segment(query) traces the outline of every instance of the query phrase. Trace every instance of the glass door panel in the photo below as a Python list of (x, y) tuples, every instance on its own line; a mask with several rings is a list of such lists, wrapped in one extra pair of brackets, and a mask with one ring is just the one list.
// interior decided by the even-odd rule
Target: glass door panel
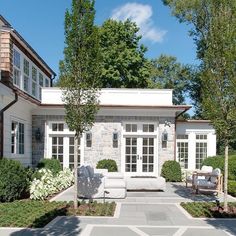
[(128, 137), (126, 138), (125, 139), (125, 171), (128, 172), (137, 172), (137, 138), (135, 137)]
[(143, 138), (142, 147), (142, 159), (141, 157), (142, 163), (142, 172), (153, 172), (154, 170), (154, 138), (150, 137), (146, 137), (148, 138)]

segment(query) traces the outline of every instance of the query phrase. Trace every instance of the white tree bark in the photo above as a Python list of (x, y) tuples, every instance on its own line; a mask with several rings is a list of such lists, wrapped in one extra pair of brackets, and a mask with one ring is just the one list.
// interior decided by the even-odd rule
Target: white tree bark
[(75, 180), (74, 189), (74, 209), (77, 210), (78, 208), (78, 138), (79, 137), (75, 136), (74, 145), (74, 176)]
[(228, 201), (227, 197), (228, 193), (228, 143), (226, 143), (225, 150), (225, 155), (224, 170), (224, 211), (227, 212), (228, 210)]

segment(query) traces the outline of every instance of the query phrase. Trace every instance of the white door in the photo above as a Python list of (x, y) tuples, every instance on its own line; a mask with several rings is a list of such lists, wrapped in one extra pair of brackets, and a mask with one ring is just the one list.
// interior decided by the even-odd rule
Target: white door
[(156, 138), (153, 136), (127, 136), (125, 137), (124, 138), (125, 145), (124, 166), (125, 173), (126, 175), (135, 176), (144, 176), (142, 175), (156, 176), (157, 174), (157, 167), (156, 142)]

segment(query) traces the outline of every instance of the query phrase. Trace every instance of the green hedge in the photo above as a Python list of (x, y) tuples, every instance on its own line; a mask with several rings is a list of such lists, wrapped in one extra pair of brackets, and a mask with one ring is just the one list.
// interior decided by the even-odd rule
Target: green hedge
[(179, 163), (175, 161), (172, 160), (168, 160), (170, 161), (167, 161), (163, 164), (161, 172), (161, 176), (165, 178), (167, 182), (181, 182), (182, 178), (181, 177), (181, 168)]
[(236, 197), (236, 181), (230, 180), (228, 180), (228, 193), (233, 196)]
[(60, 160), (54, 159), (42, 159), (38, 164), (37, 166), (39, 169), (44, 168), (48, 169), (52, 171), (53, 175), (55, 175), (61, 171), (62, 169), (62, 167), (59, 161)]
[(27, 177), (27, 173), (26, 169), (22, 166), (20, 162), (4, 158), (0, 160), (0, 201), (3, 202), (7, 202), (22, 198), (24, 194), (26, 194), (27, 191), (29, 187), (29, 182)]
[[(208, 165), (213, 167), (214, 169), (216, 168), (220, 168), (223, 174), (224, 172), (224, 157), (222, 156), (216, 156), (212, 157), (209, 157), (204, 160), (202, 164), (202, 166), (204, 165)], [(236, 155), (232, 155), (230, 156), (229, 157), (229, 162), (228, 166), (229, 174), (228, 179), (231, 180), (236, 180)]]
[(117, 172), (118, 168), (116, 162), (114, 160), (110, 159), (104, 159), (99, 161), (98, 162), (96, 168), (101, 169), (108, 169), (108, 172)]

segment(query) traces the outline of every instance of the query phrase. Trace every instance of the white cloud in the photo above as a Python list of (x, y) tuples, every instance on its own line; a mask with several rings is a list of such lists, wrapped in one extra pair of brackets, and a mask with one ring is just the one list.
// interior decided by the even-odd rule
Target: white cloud
[(142, 4), (136, 3), (128, 3), (126, 4), (113, 10), (111, 18), (115, 20), (119, 20), (124, 21), (128, 19), (129, 19), (137, 24), (137, 25), (140, 29), (140, 33), (143, 37), (143, 38), (151, 41), (155, 43), (157, 43), (162, 42), (164, 37), (167, 32), (168, 31), (158, 29), (158, 28), (154, 26), (154, 21), (153, 23), (152, 16), (153, 12), (152, 11), (152, 7), (149, 5)]

